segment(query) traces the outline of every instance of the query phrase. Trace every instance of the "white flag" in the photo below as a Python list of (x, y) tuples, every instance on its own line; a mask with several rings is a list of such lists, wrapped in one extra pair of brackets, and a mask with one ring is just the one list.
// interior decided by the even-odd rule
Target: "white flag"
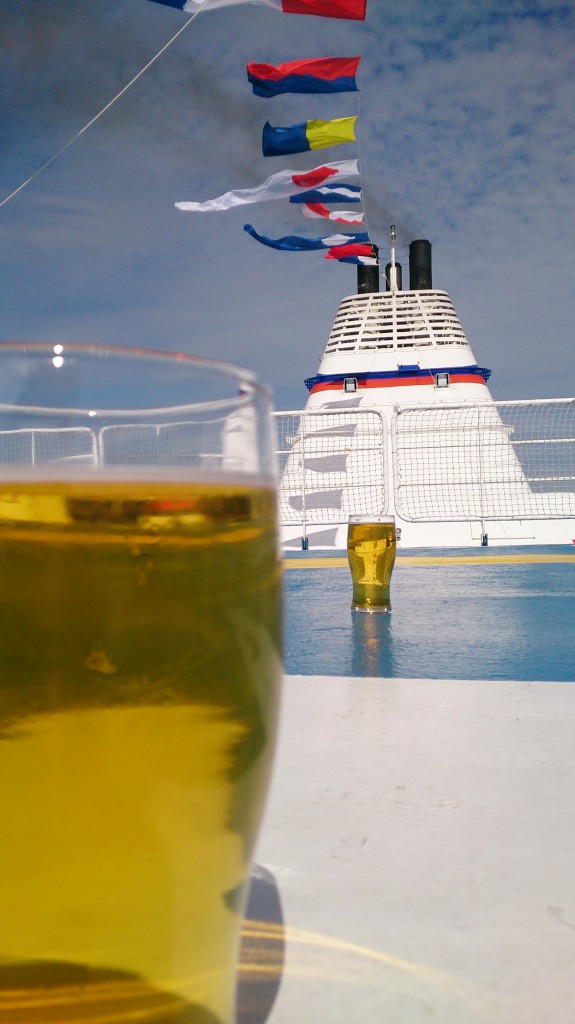
[(176, 202), (175, 207), (188, 212), (206, 212), (223, 211), (236, 206), (287, 197), (294, 194), (308, 190), (326, 181), (332, 182), (339, 178), (359, 175), (359, 167), (356, 159), (326, 163), (311, 170), (306, 171), (284, 170), (269, 177), (262, 185), (249, 189), (233, 190), (213, 199), (202, 202)]

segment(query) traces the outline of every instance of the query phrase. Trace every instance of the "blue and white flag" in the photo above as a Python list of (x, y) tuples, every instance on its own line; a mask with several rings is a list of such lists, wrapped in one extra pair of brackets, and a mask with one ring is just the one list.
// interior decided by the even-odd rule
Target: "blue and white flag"
[(367, 233), (353, 234), (338, 234), (314, 239), (296, 236), (286, 236), (274, 239), (258, 234), (251, 225), (246, 224), (243, 229), (255, 239), (265, 245), (278, 250), (289, 251), (305, 251), (329, 249), (343, 245), (369, 243), (369, 237)]
[(350, 184), (327, 184), (292, 195), (289, 200), (292, 203), (314, 203), (358, 202), (362, 202), (362, 188), (358, 185), (351, 185)]

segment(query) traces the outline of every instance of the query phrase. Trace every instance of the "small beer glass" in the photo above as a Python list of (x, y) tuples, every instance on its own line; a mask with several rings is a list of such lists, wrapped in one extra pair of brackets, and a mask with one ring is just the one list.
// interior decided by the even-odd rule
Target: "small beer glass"
[(356, 611), (371, 613), (391, 613), (390, 588), (391, 577), (396, 555), (396, 529), (394, 516), (353, 516), (348, 519), (347, 554), (352, 577), (353, 591), (351, 608)]

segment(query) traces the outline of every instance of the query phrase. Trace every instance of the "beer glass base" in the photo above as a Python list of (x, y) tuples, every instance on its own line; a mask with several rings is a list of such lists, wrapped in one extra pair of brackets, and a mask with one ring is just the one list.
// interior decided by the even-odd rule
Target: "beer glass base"
[(371, 614), (391, 614), (391, 605), (379, 605), (381, 606), (358, 604), (352, 603), (351, 606), (352, 611), (361, 612)]

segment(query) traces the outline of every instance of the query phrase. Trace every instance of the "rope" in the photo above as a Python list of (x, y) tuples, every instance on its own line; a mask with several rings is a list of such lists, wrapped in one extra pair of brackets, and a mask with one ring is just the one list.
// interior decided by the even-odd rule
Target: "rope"
[(15, 189), (0, 202), (0, 209), (52, 164), (109, 110), (152, 66), (180, 36), (186, 30), (208, 1), (204, 0), (201, 5), (175, 34), (139, 72), (79, 131), (43, 164)]
[(371, 233), (369, 229), (367, 205), (365, 201), (365, 193), (362, 172), (361, 141), (361, 126), (362, 122), (361, 115), (361, 88), (359, 88), (357, 95), (357, 112), (359, 127), (358, 150), (358, 157), (360, 172), (360, 179), (362, 191), (362, 195), (364, 210), (364, 220), (365, 228), (369, 237), (373, 244), (375, 244), (371, 238)]

